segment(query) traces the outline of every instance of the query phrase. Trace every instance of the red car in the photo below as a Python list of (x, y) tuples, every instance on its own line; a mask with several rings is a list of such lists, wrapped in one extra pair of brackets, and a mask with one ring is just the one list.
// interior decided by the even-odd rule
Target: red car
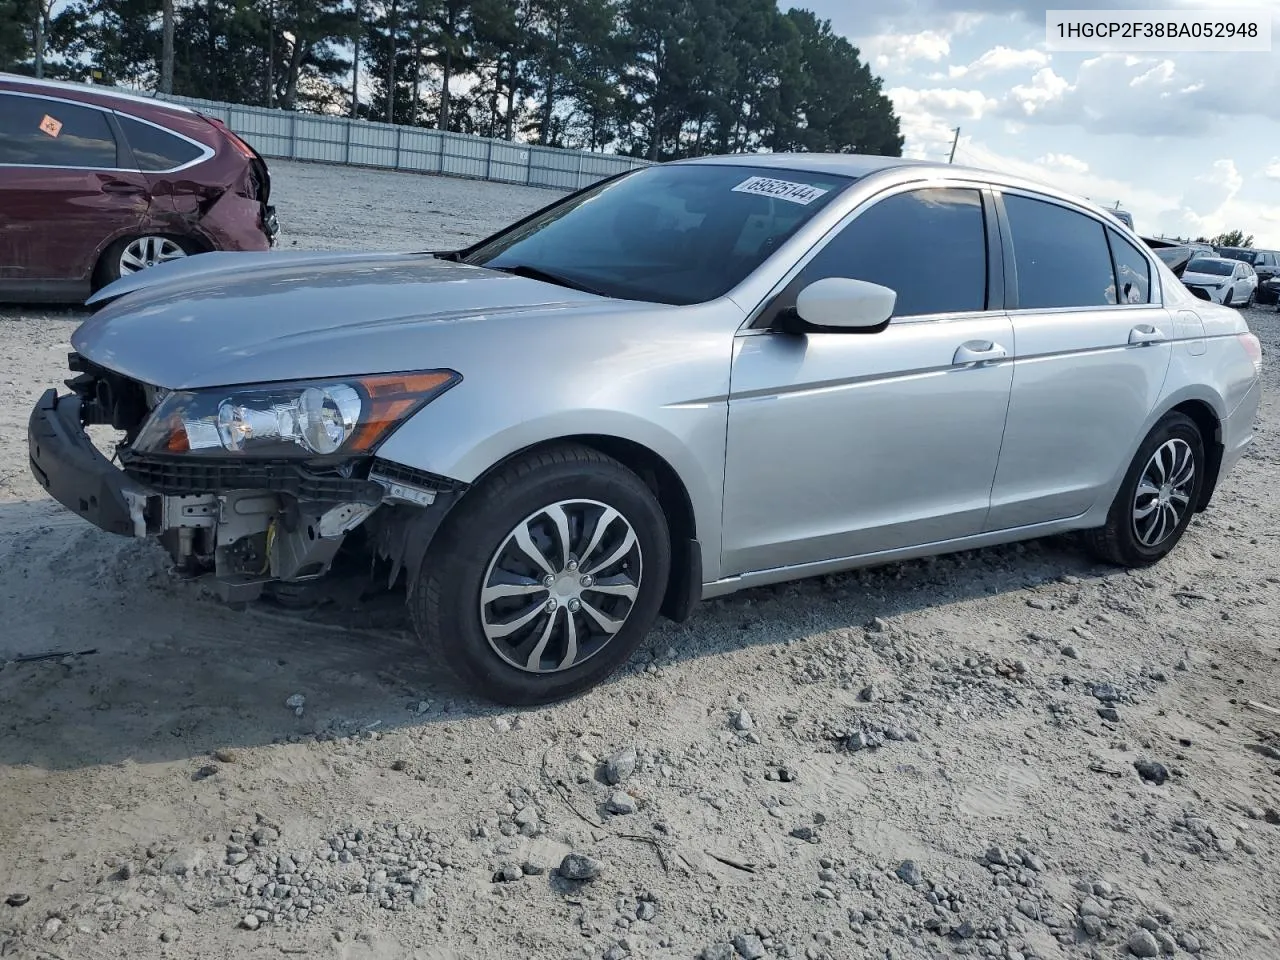
[(182, 106), (95, 88), (0, 74), (0, 301), (82, 301), (96, 289), (120, 277), (165, 261), (210, 250), (269, 250), (279, 229), (269, 198), (268, 166), (257, 152), (218, 121)]

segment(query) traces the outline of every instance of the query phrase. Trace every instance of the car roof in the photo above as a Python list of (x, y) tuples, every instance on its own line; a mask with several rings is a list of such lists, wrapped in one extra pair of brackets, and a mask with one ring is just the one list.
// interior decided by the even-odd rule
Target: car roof
[(751, 153), (747, 154), (715, 155), (673, 161), (663, 165), (697, 164), (747, 166), (775, 170), (847, 176), (857, 181), (872, 176), (890, 178), (899, 182), (931, 178), (971, 180), (997, 187), (1025, 190), (1082, 207), (1108, 216), (1108, 221), (1121, 230), (1133, 229), (1114, 216), (1114, 211), (1106, 209), (1084, 197), (1064, 191), (1046, 182), (983, 168), (933, 161), (865, 154), (821, 153)]
[(127, 103), (142, 104), (152, 110), (190, 115), (196, 113), (188, 107), (156, 99), (150, 96), (125, 92), (109, 87), (35, 78), (6, 72), (0, 72), (0, 89), (59, 97), (104, 107), (123, 108)]

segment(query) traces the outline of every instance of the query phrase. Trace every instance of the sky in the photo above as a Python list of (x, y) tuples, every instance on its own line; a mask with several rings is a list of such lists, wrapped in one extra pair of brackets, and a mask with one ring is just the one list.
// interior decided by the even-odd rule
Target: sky
[[(957, 125), (961, 130), (954, 162), (1023, 175), (1131, 212), (1139, 234), (1193, 237), (1237, 228), (1255, 236), (1255, 246), (1280, 250), (1280, 0), (1143, 0), (1037, 3), (1020, 0), (881, 0), (873, 7), (869, 0), (780, 0), (780, 7), (809, 7), (857, 46), (883, 84), (901, 119), (905, 156), (946, 161)], [(1250, 10), (1272, 16), (1273, 50), (1253, 53), (1083, 53), (1047, 50), (1045, 10), (1080, 9)]]

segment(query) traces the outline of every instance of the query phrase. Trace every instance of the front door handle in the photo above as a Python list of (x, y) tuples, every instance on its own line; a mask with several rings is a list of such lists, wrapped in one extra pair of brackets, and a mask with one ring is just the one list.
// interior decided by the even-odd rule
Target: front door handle
[(1129, 345), (1144, 345), (1164, 342), (1167, 338), (1164, 332), (1159, 328), (1150, 324), (1142, 324), (1132, 328), (1129, 334), (1128, 341)]
[(953, 365), (975, 365), (1007, 358), (1008, 350), (1000, 344), (989, 341), (970, 341), (961, 345), (956, 351), (953, 358)]

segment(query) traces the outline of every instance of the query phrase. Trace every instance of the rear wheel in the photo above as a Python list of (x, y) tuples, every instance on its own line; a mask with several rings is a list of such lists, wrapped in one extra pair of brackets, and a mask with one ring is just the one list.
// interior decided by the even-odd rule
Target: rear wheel
[(1111, 506), (1105, 526), (1088, 532), (1091, 551), (1104, 561), (1127, 567), (1145, 566), (1157, 562), (1169, 553), (1181, 538), (1195, 511), (1205, 479), (1205, 456), (1203, 439), (1195, 422), (1183, 414), (1174, 412), (1164, 417), (1151, 431), (1137, 452)]
[(665, 517), (654, 495), (640, 479), (616, 461), (586, 447), (567, 445), (527, 455), (505, 466), (467, 494), (449, 515), (435, 539), (409, 602), (415, 627), (431, 659), (475, 694), (514, 706), (543, 703), (573, 696), (595, 685), (619, 667), (638, 647), (656, 619), (670, 572), (670, 543)]
[(140, 236), (123, 238), (113, 244), (103, 253), (98, 266), (98, 286), (104, 286), (123, 276), (127, 276), (161, 263), (183, 258), (198, 251), (196, 246), (189, 241), (176, 237), (157, 234), (148, 234)]

